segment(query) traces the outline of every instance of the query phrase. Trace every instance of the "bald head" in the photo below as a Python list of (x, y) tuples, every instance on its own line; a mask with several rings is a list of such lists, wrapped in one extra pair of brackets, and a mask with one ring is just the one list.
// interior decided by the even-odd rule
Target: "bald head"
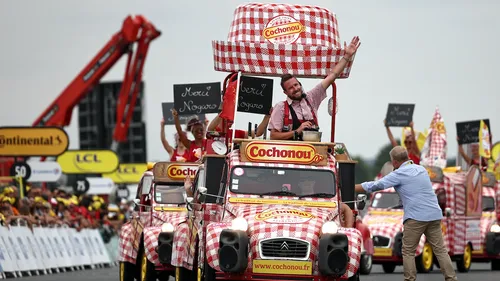
[(390, 156), (392, 161), (395, 168), (397, 168), (403, 163), (409, 160), (408, 153), (406, 149), (404, 147), (400, 146), (395, 146), (390, 152)]

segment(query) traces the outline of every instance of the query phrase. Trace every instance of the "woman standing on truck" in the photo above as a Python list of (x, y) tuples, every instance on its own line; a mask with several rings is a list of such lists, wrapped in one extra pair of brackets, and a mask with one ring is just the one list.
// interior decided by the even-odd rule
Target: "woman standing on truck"
[(184, 162), (188, 161), (189, 157), (189, 152), (186, 148), (182, 142), (180, 142), (179, 136), (180, 135), (176, 133), (174, 136), (175, 140), (175, 148), (170, 145), (165, 136), (165, 122), (163, 118), (162, 117), (161, 126), (161, 141), (165, 150), (169, 153), (170, 157), (170, 162)]
[(189, 121), (187, 125), (194, 137), (194, 141), (190, 141), (187, 137), (186, 133), (182, 131), (181, 125), (179, 120), (178, 113), (174, 108), (172, 114), (174, 118), (175, 125), (180, 142), (187, 148), (189, 155), (188, 162), (198, 162), (202, 158), (203, 152), (205, 148), (206, 143), (205, 134), (205, 126), (201, 120), (194, 118)]
[[(411, 133), (408, 133), (405, 138), (404, 142), (404, 146), (405, 146), (408, 152), (409, 159), (413, 161), (413, 163), (418, 164), (416, 165), (420, 164), (420, 150), (417, 145), (416, 140), (413, 124), (413, 122), (410, 122)], [(394, 138), (390, 129), (387, 125), (387, 123), (385, 119), (384, 121), (384, 125), (386, 129), (389, 139), (390, 140), (393, 147), (399, 146), (398, 145), (398, 144)]]
[[(462, 157), (469, 166), (476, 165), (480, 166), (482, 171), (486, 171), (488, 167), (488, 159), (479, 155), (479, 144), (477, 143), (472, 143), (471, 146), (472, 157), (469, 157), (465, 152), (462, 146), (458, 142), (458, 146), (459, 152)], [(459, 141), (459, 137), (457, 135), (457, 142)]]

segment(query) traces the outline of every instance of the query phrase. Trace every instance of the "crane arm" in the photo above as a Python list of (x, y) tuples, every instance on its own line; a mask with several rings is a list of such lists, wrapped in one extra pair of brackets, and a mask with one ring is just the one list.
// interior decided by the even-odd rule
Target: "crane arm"
[[(64, 127), (69, 125), (73, 109), (85, 96), (93, 86), (95, 86), (100, 80), (125, 53), (129, 54), (128, 62), (131, 63), (132, 43), (139, 41), (139, 45), (146, 45), (145, 50), (142, 55), (142, 61), (138, 64), (140, 71), (137, 72), (127, 64), (127, 70), (125, 76), (124, 84), (121, 91), (120, 100), (123, 92), (132, 93), (137, 90), (132, 86), (135, 84), (130, 81), (131, 73), (139, 73), (139, 80), (141, 75), (144, 60), (147, 50), (147, 44), (161, 34), (147, 19), (140, 15), (138, 16), (128, 16), (124, 21), (121, 30), (113, 35), (110, 40), (91, 61), (37, 119), (32, 126), (55, 126)], [(121, 130), (127, 131), (124, 124)], [(130, 104), (135, 104), (135, 100), (131, 100)], [(117, 126), (122, 123), (117, 120)], [(136, 94), (130, 97), (135, 98)]]

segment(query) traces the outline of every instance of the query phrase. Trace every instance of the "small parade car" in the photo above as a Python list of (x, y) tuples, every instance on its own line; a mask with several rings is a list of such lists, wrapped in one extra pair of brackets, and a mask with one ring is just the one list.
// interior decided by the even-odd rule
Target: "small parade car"
[(150, 281), (174, 275), (175, 269), (171, 264), (173, 246), (176, 241), (176, 229), (178, 225), (186, 222), (186, 214), (184, 181), (186, 177), (194, 177), (197, 171), (198, 164), (159, 162), (154, 165), (153, 169), (145, 172), (138, 186), (135, 202), (135, 208), (131, 220), (122, 226), (119, 241), (120, 280), (125, 281), (141, 280)]
[(497, 181), (494, 174), (489, 172), (483, 172), (482, 206), (481, 231), (481, 239), (482, 243), (480, 248), (472, 251), (472, 262), (491, 262), (491, 270), (500, 270), (500, 228), (499, 224), (500, 218), (500, 208), (498, 208), (498, 198), (496, 197), (500, 195), (500, 181)]
[[(361, 233), (355, 228), (341, 228), (338, 194), (340, 181), (334, 156), (328, 152), (328, 144), (300, 142), (241, 140), (240, 147), (218, 162), (219, 167), (209, 160), (199, 171), (193, 185), (194, 198), (189, 199), (189, 223), (193, 219), (192, 225), (187, 226), (189, 234), (184, 236), (186, 242), (180, 244), (190, 246), (174, 249), (178, 258), (175, 265), (179, 267), (179, 280), (245, 280), (279, 279), (284, 280), (323, 280), (341, 279), (359, 280), (359, 267), (362, 239)], [(207, 173), (211, 170), (223, 172), (220, 181), (209, 177), (215, 173)]]
[[(451, 257), (456, 263), (458, 272), (468, 272), (472, 262), (472, 251), (481, 248), (480, 231), (480, 224), (482, 212), (482, 200), (481, 191), (482, 187), (481, 172), (477, 166), (473, 166), (466, 172), (445, 172), (437, 167), (427, 168), (440, 206), (443, 212), (442, 229), (445, 244)], [(400, 199), (393, 187), (379, 192), (372, 194), (371, 203), (363, 222), (368, 225), (373, 235), (374, 247), (373, 263), (382, 265), (384, 272), (389, 273), (394, 272), (396, 266), (402, 264), (402, 247), (403, 213)], [(425, 240), (425, 235), (422, 236), (416, 251), (416, 261), (417, 271), (421, 273), (427, 273), (431, 271), (434, 264), (438, 265), (433, 254), (431, 245)]]

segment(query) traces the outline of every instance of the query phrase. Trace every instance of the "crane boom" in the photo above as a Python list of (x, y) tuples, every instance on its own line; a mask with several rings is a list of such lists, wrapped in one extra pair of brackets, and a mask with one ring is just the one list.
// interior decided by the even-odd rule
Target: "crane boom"
[[(132, 112), (135, 105), (140, 84), (142, 77), (142, 72), (148, 49), (150, 42), (161, 35), (161, 32), (154, 27), (146, 18), (141, 15), (134, 16), (130, 15), (124, 19), (121, 30), (114, 34), (109, 41), (92, 60), (34, 122), (32, 126), (55, 126), (64, 127), (70, 124), (73, 109), (116, 63), (124, 54), (128, 54), (127, 64), (122, 86), (119, 96), (117, 112), (117, 117), (115, 130), (113, 136), (114, 142), (111, 149), (117, 150), (117, 143), (125, 141), (132, 116)], [(133, 52), (133, 45), (136, 41), (138, 44), (135, 55)]]

